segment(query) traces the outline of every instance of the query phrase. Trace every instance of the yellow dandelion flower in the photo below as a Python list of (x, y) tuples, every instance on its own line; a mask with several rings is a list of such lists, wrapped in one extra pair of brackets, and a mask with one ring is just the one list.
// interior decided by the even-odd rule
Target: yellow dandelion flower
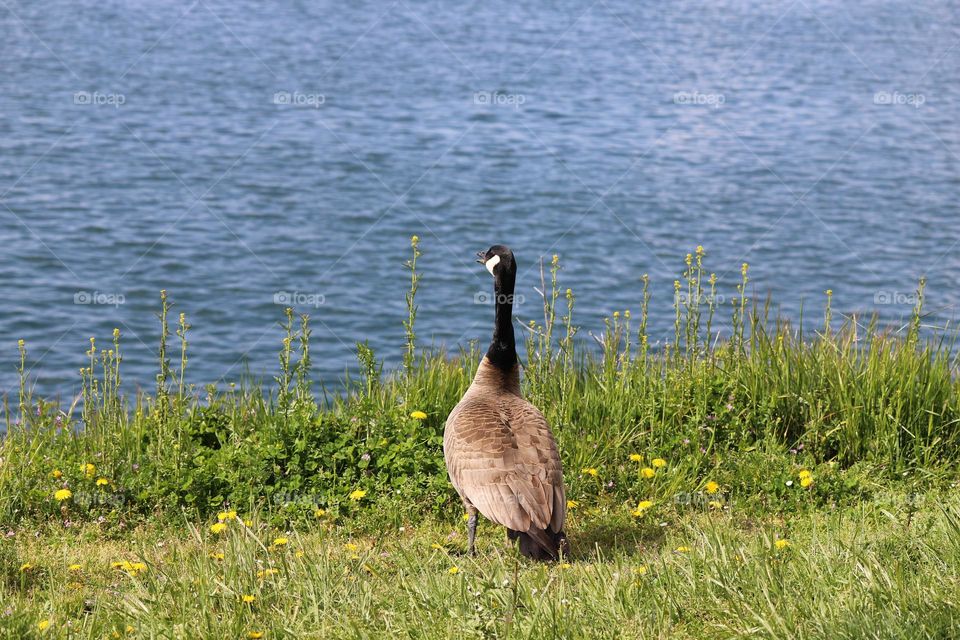
[(453, 566), (448, 569), (448, 573), (452, 575), (459, 573), (459, 568), (455, 566)]
[(806, 469), (801, 469), (798, 474), (799, 478), (810, 477), (812, 476), (812, 472)]
[(656, 458), (651, 461), (654, 468), (661, 468), (666, 466), (668, 464), (667, 463), (664, 459), (660, 458)]
[(466, 522), (467, 521), (469, 520), (470, 516), (468, 513), (464, 513), (462, 517), (462, 520)]
[(424, 420), (429, 416), (425, 412), (418, 410), (411, 412), (410, 417), (417, 420)]
[(355, 490), (349, 494), (349, 498), (354, 501), (360, 501), (366, 496), (367, 492), (364, 490)]
[(791, 541), (784, 539), (777, 539), (774, 544), (777, 550), (781, 550), (791, 546)]
[(278, 570), (274, 568), (269, 568), (267, 569), (259, 570), (257, 573), (257, 577), (262, 579), (262, 578), (278, 574)]
[(654, 477), (656, 472), (653, 468), (647, 467), (643, 467), (640, 472), (641, 476), (648, 479)]
[(253, 521), (250, 519), (245, 519), (244, 518), (243, 523), (248, 528), (253, 526)]
[(705, 489), (708, 494), (714, 494), (718, 492), (720, 486), (717, 482), (710, 480), (705, 485)]
[(68, 571), (73, 572), (78, 572), (82, 570), (82, 566), (79, 564), (72, 564), (68, 566)]
[(318, 518), (322, 517), (327, 514), (325, 510), (321, 508), (317, 508), (314, 512), (314, 516)]
[(347, 551), (354, 552), (358, 551), (359, 548), (357, 544), (353, 543), (346, 543), (345, 542), (344, 547)]
[(51, 472), (51, 476), (56, 479), (60, 479), (62, 476), (62, 471), (58, 469), (56, 469)]
[(86, 464), (81, 464), (80, 468), (82, 473), (88, 478), (92, 478), (96, 473), (96, 466), (90, 463), (84, 463)]
[(247, 638), (253, 640), (258, 640), (264, 638), (264, 632), (260, 631), (251, 631), (247, 633)]
[(637, 574), (642, 575), (646, 575), (648, 571), (648, 569), (647, 565), (642, 565), (638, 567), (637, 566), (636, 572)]
[(438, 543), (432, 543), (430, 548), (437, 550), (442, 550), (444, 549), (443, 545), (442, 545)]
[(288, 544), (288, 539), (285, 537), (276, 537), (273, 542), (273, 546), (278, 547), (284, 546)]
[(567, 503), (567, 510), (571, 510), (579, 506), (579, 502), (574, 500), (568, 500)]
[(634, 462), (638, 462), (642, 461), (642, 457), (640, 454), (634, 453), (629, 456), (630, 461)]
[(217, 519), (222, 522), (224, 521), (233, 520), (237, 518), (237, 512), (234, 510), (228, 510), (230, 511), (225, 511), (217, 513)]
[(48, 629), (51, 623), (49, 619), (43, 619), (38, 622), (37, 625), (38, 630), (42, 632)]
[(569, 563), (564, 562), (560, 564), (557, 566), (561, 569), (570, 569), (572, 565)]
[(217, 522), (209, 527), (210, 532), (217, 534), (221, 534), (226, 530), (227, 526), (224, 522)]
[(220, 552), (212, 552), (209, 554), (212, 559), (220, 560), (224, 560), (225, 556), (224, 553)]
[(806, 488), (813, 484), (813, 480), (812, 476), (805, 476), (800, 479), (800, 483), (801, 487)]
[(582, 474), (587, 475), (594, 477), (598, 477), (598, 471), (597, 469), (592, 467), (587, 467), (589, 468), (583, 468), (581, 472)]
[(719, 510), (723, 508), (723, 504), (721, 502), (714, 500), (715, 501), (710, 501), (708, 504), (709, 508), (717, 510)]
[(676, 548), (675, 551), (679, 553), (686, 553), (691, 551), (691, 547), (682, 545)]
[(55, 499), (60, 502), (70, 499), (72, 496), (72, 492), (68, 489), (63, 489), (57, 490), (54, 494)]
[(632, 512), (633, 517), (640, 517), (644, 515), (647, 510), (653, 507), (654, 503), (649, 500), (644, 500), (639, 502), (636, 508)]
[(243, 595), (242, 596), (242, 602), (248, 604), (249, 604), (253, 603), (256, 599), (255, 595), (245, 594)]
[(21, 572), (25, 572), (31, 570), (34, 566), (30, 563), (28, 562), (21, 565), (20, 570)]
[(105, 486), (109, 484), (109, 480), (105, 477), (101, 477), (97, 479), (96, 484), (98, 486)]
[(305, 556), (305, 552), (301, 551), (303, 550), (297, 550), (294, 555), (295, 555), (296, 558), (302, 558)]

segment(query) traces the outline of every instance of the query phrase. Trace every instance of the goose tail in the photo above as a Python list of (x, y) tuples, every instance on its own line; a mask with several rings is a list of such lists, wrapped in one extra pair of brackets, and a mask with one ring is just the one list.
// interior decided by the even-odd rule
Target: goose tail
[(539, 561), (551, 561), (559, 559), (563, 555), (568, 555), (568, 544), (564, 531), (555, 532), (549, 529), (532, 528), (525, 532), (513, 530), (508, 530), (508, 537), (512, 540), (519, 540), (519, 551), (524, 556)]

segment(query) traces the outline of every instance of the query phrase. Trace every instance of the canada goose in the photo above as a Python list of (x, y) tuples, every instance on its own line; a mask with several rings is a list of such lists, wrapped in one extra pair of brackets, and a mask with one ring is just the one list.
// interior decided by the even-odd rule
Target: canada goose
[(476, 255), (494, 278), (495, 304), (495, 324), (492, 342), (478, 369), (473, 382), (447, 419), (444, 434), (444, 456), (449, 476), (467, 511), (468, 551), (473, 556), (478, 511), (490, 520), (506, 527), (509, 540), (518, 540), (521, 554), (539, 560), (556, 559), (567, 546), (563, 530), (566, 503), (561, 464), (555, 439), (542, 413), (521, 396), (518, 361), (512, 322), (512, 308), (517, 264), (510, 249), (500, 244)]

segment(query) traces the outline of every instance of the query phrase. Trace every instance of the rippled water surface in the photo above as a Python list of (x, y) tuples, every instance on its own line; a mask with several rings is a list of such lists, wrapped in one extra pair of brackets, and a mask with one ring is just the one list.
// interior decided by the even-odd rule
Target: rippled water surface
[(933, 324), (948, 320), (958, 299), (960, 220), (960, 12), (952, 3), (863, 1), (575, 2), (250, 2), (246, 0), (1, 0), (0, 25), (0, 392), (16, 389), (17, 338), (26, 339), (32, 375), (43, 394), (73, 395), (90, 335), (105, 343), (116, 325), (124, 333), (126, 380), (152, 386), (159, 289), (166, 288), (193, 325), (189, 378), (197, 383), (237, 379), (248, 365), (253, 374), (273, 375), (280, 338), (278, 292), (292, 292), (314, 319), (315, 367), (332, 385), (352, 363), (353, 344), (366, 339), (392, 364), (402, 349), (408, 237), (422, 237), (419, 333), (422, 341), (451, 344), (488, 338), (493, 310), (473, 302), (491, 283), (472, 255), (496, 241), (509, 243), (519, 256), (520, 318), (535, 317), (536, 262), (540, 255), (561, 254), (564, 282), (577, 292), (580, 323), (597, 330), (602, 313), (638, 306), (641, 273), (651, 273), (656, 333), (671, 331), (671, 290), (686, 252), (701, 243), (728, 296), (747, 260), (757, 295), (772, 293), (786, 315), (819, 315), (825, 289), (832, 288), (840, 311), (877, 311), (892, 322), (908, 312), (916, 279), (928, 275)]

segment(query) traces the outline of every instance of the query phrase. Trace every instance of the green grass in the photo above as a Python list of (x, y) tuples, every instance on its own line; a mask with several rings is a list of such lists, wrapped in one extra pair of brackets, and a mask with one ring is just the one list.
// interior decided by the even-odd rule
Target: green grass
[[(246, 383), (195, 389), (184, 383), (192, 328), (184, 314), (170, 328), (172, 300), (161, 295), (157, 390), (128, 397), (122, 393), (122, 336), (116, 331), (105, 350), (93, 339), (82, 372), (82, 402), (65, 408), (32, 396), (28, 345), (21, 344), (21, 390), (6, 406), (8, 434), (0, 444), (0, 631), (8, 637), (240, 637), (261, 630), (269, 637), (724, 637), (813, 638), (958, 637), (957, 571), (960, 547), (957, 477), (960, 437), (960, 399), (952, 337), (922, 331), (923, 282), (911, 320), (901, 333), (833, 318), (830, 293), (817, 327), (793, 328), (750, 299), (746, 264), (728, 309), (714, 303), (720, 284), (704, 269), (702, 250), (689, 255), (676, 289), (674, 332), (668, 343), (654, 347), (648, 331), (646, 290), (633, 314), (623, 309), (607, 318), (595, 348), (588, 348), (574, 320), (576, 296), (561, 286), (558, 259), (543, 269), (543, 317), (526, 325), (523, 391), (545, 414), (558, 437), (571, 506), (568, 528), (573, 554), (564, 564), (531, 565), (504, 546), (502, 530), (482, 524), (477, 558), (463, 557), (462, 511), (446, 477), (441, 450), (443, 421), (470, 382), (481, 353), (474, 347), (453, 355), (416, 346), (417, 245), (414, 241), (402, 370), (389, 376), (366, 343), (357, 344), (358, 374), (343, 393), (331, 393), (311, 375), (310, 324), (288, 310), (279, 342), (279, 370), (271, 388)], [(240, 514), (219, 534), (210, 529), (224, 510)], [(143, 572), (110, 566), (123, 561), (146, 563)], [(276, 537), (288, 537), (288, 545), (271, 549)]]

